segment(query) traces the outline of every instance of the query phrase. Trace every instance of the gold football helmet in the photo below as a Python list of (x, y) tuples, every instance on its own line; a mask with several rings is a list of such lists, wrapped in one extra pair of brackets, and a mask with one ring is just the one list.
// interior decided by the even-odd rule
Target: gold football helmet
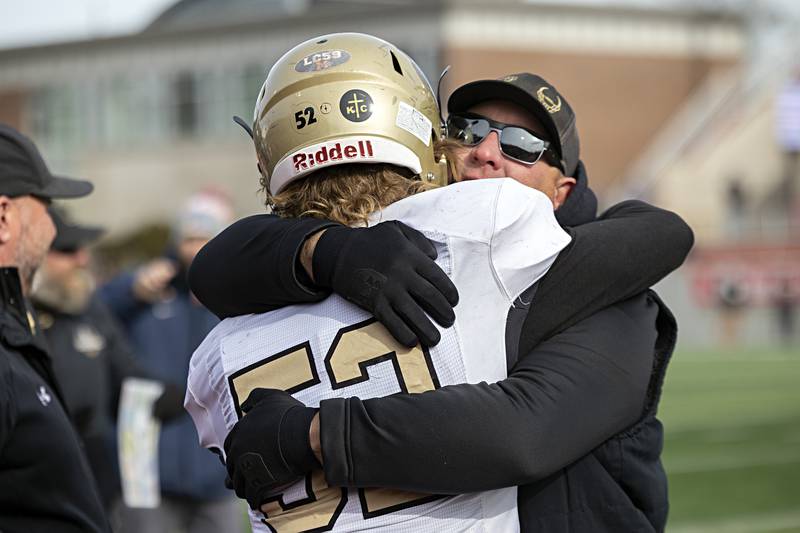
[(436, 100), (427, 79), (413, 60), (392, 44), (373, 36), (355, 33), (337, 33), (314, 38), (295, 47), (278, 60), (270, 70), (257, 99), (254, 114), (254, 140), (260, 167), (266, 179), (268, 194), (276, 195), (289, 183), (317, 169), (344, 163), (389, 163), (410, 169), (423, 180), (446, 185), (446, 163), (434, 161), (434, 144), (442, 135), (443, 130)]

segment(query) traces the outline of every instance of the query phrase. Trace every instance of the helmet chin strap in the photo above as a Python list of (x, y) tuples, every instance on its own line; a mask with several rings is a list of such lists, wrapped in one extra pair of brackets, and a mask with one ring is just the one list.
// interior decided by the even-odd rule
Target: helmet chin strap
[(443, 70), (438, 79), (436, 96), (437, 100), (437, 104), (439, 109), (440, 127), (440, 134), (441, 138), (445, 138), (447, 136), (447, 132), (446, 123), (443, 115), (441, 99), (441, 90), (442, 82), (451, 67), (449, 64)]
[[(451, 65), (447, 65), (440, 74), (437, 84), (436, 98), (439, 110), (440, 126), (440, 137), (443, 139), (447, 137), (447, 129), (446, 122), (443, 116), (443, 110), (441, 100), (441, 93), (442, 83), (444, 78), (450, 70)], [(440, 175), (448, 177), (447, 184), (452, 183), (455, 176), (450, 176), (450, 166), (445, 154), (442, 154), (437, 163), (438, 163)]]
[(254, 136), (252, 128), (247, 124), (245, 120), (238, 116), (233, 116), (232, 118), (234, 122), (241, 126), (247, 133), (250, 137), (253, 140)]

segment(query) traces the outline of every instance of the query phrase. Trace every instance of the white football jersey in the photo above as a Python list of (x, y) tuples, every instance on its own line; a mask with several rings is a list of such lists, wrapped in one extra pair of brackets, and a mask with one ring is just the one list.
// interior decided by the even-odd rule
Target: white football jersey
[[(399, 220), (421, 232), (437, 246), (439, 266), (454, 280), (460, 295), (454, 327), (441, 329), (442, 339), (434, 348), (404, 348), (368, 313), (336, 295), (316, 304), (291, 306), (267, 313), (226, 319), (213, 330), (192, 356), (185, 405), (194, 419), (202, 446), (222, 450), (225, 437), (241, 415), (240, 406), (252, 390), (258, 387), (284, 389), (306, 405), (317, 407), (321, 400), (339, 397), (375, 398), (399, 392), (417, 393), (451, 384), (501, 381), (506, 376), (505, 321), (510, 307), (519, 294), (544, 275), (570, 239), (556, 222), (550, 200), (543, 194), (509, 179), (491, 179), (455, 184), (406, 198), (373, 215), (373, 222)], [(377, 530), (399, 532), (513, 532), (519, 530), (515, 487), (453, 496), (435, 496), (385, 489), (352, 489), (327, 487), (322, 472), (315, 472), (267, 504), (267, 513), (250, 511), (253, 530), (279, 532), (324, 531), (345, 532)]]

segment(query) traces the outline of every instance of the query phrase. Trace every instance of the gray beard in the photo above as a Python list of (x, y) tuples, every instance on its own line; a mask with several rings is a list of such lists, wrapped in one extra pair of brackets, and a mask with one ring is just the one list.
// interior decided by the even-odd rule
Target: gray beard
[(16, 255), (16, 265), (18, 270), (24, 295), (31, 291), (31, 286), (33, 282), (35, 274), (44, 261), (49, 248), (49, 244), (41, 251), (36, 249), (36, 243), (38, 243), (30, 233), (26, 231), (22, 231), (20, 238), (20, 243)]
[(24, 295), (30, 293), (32, 282), (38, 269), (38, 264), (34, 265), (27, 262), (20, 262), (17, 267), (23, 292)]
[(34, 302), (66, 314), (75, 315), (83, 313), (87, 309), (94, 290), (94, 283), (90, 274), (84, 269), (76, 270), (65, 279), (54, 279), (47, 274), (46, 269), (41, 269), (34, 280), (31, 298)]

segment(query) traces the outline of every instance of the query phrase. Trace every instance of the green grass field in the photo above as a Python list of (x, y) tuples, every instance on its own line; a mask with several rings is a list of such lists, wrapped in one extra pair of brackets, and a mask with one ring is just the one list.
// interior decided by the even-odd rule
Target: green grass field
[(671, 508), (668, 533), (721, 533), (800, 532), (800, 351), (752, 350), (747, 352), (678, 352), (670, 365), (660, 411), (666, 430), (664, 461), (669, 475)]

